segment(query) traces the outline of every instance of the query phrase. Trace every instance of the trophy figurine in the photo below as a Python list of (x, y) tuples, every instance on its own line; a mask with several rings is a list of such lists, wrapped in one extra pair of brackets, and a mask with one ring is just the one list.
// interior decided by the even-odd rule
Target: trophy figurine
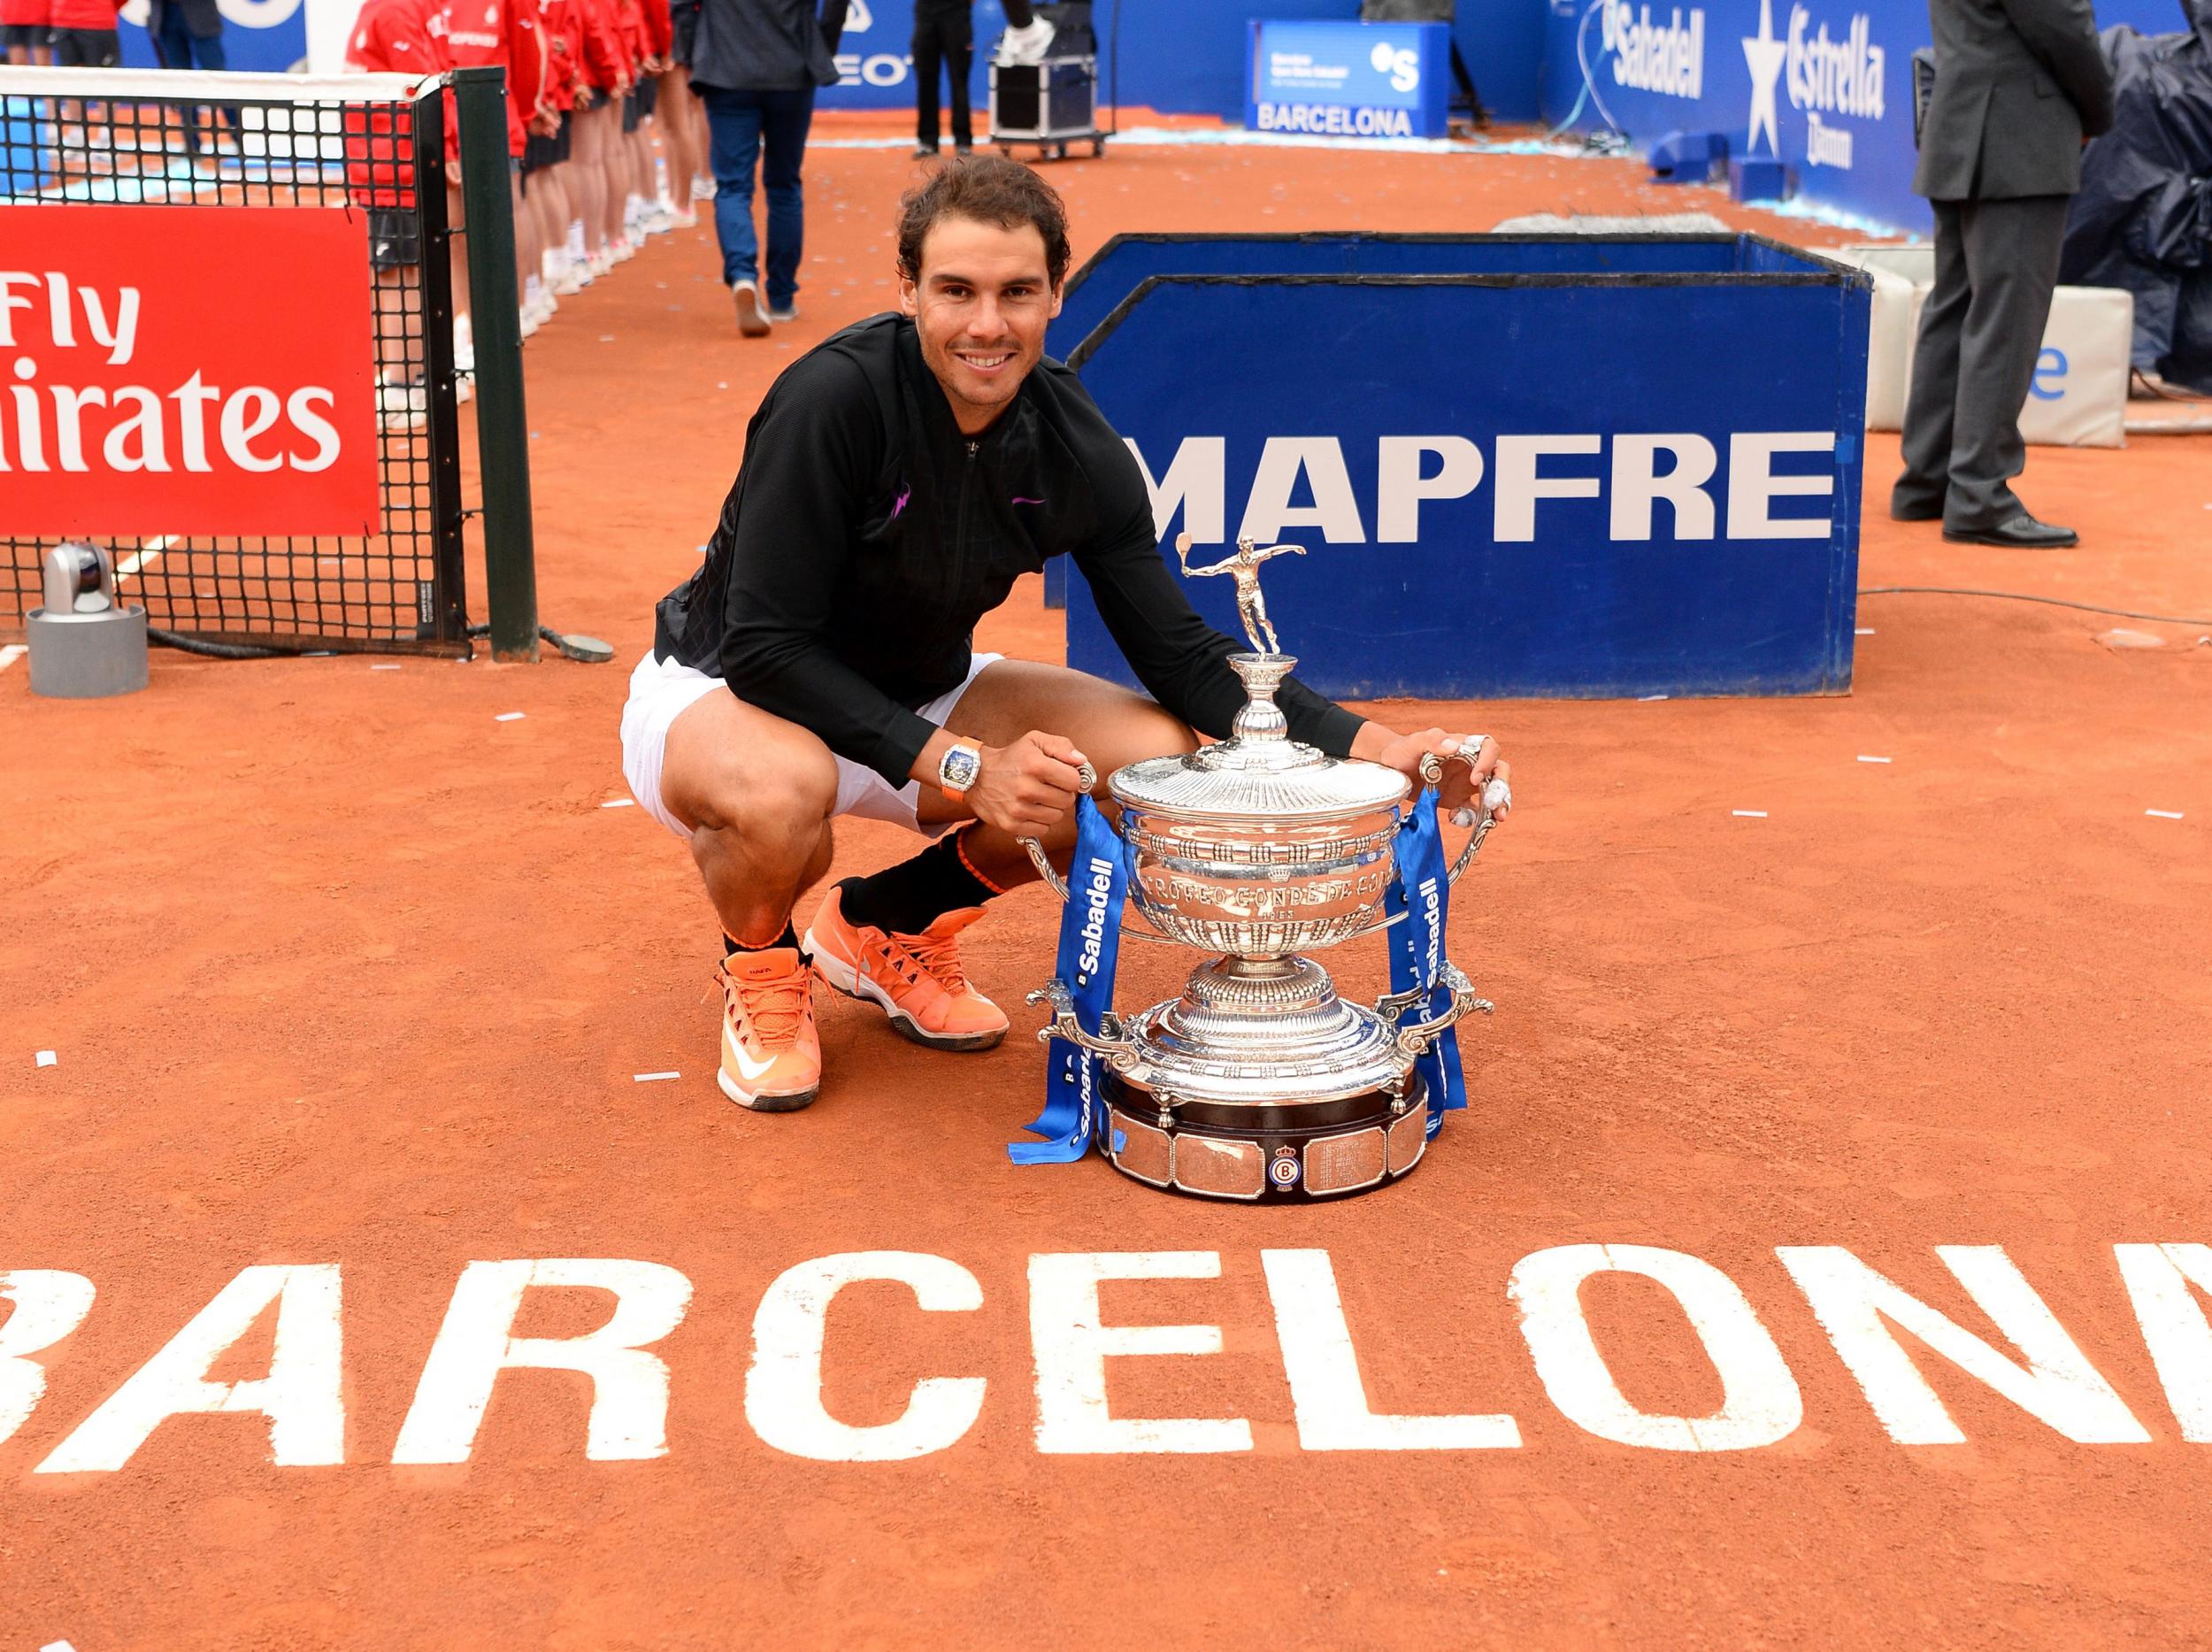
[[(1122, 1018), (1107, 1010), (1085, 1026), (1069, 982), (1056, 979), (1029, 996), (1054, 1011), (1040, 1038), (1063, 1041), (1098, 1057), (1103, 1101), (1094, 1118), (1095, 1140), (1122, 1172), (1155, 1187), (1233, 1201), (1299, 1200), (1363, 1192), (1404, 1176), (1420, 1161), (1432, 1126), (1424, 1057), (1463, 1016), (1490, 1009), (1441, 951), (1444, 895), (1465, 872), (1508, 794), (1493, 781), (1472, 834), (1447, 874), (1432, 831), (1425, 846), (1436, 869), (1416, 891), (1401, 882), (1401, 841), (1412, 782), (1394, 768), (1358, 759), (1339, 759), (1293, 741), (1274, 695), (1297, 662), (1280, 649), (1258, 583), (1262, 563), (1304, 548), (1241, 541), (1235, 554), (1206, 567), (1190, 568), (1187, 534), (1176, 545), (1187, 574), (1231, 576), (1252, 651), (1227, 657), (1248, 693), (1225, 741), (1131, 764), (1107, 777), (1136, 918), (1124, 936), (1191, 946), (1209, 952), (1178, 997)], [(1430, 925), (1417, 945), (1393, 949), (1394, 989), (1370, 1007), (1347, 1003), (1308, 952), (1409, 923)], [(1070, 887), (1033, 841), (1026, 846), (1048, 883), (1067, 902)], [(1401, 957), (1426, 960), (1409, 985), (1399, 978)], [(1434, 785), (1443, 765), (1430, 758), (1423, 779)]]
[(1250, 537), (1240, 537), (1236, 553), (1217, 563), (1193, 569), (1187, 557), (1194, 541), (1187, 530), (1178, 536), (1176, 546), (1182, 570), (1187, 577), (1200, 577), (1226, 574), (1233, 578), (1239, 618), (1256, 654), (1279, 655), (1283, 652), (1268, 617), (1257, 571), (1263, 562), (1283, 554), (1305, 555), (1305, 547), (1286, 543), (1259, 549)]

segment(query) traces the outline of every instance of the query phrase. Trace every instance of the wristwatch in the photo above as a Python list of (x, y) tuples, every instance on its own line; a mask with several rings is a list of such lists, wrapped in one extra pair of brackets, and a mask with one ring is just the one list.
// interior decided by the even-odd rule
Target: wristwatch
[(941, 761), (937, 777), (940, 788), (950, 801), (961, 802), (980, 775), (980, 746), (973, 740), (959, 740), (949, 749)]

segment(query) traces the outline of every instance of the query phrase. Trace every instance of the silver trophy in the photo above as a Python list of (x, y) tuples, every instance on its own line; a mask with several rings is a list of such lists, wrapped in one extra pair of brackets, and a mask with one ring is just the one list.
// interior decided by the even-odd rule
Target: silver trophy
[[(1125, 1018), (1106, 1013), (1095, 1035), (1080, 1027), (1066, 985), (1056, 980), (1029, 997), (1055, 1011), (1041, 1039), (1064, 1039), (1104, 1058), (1104, 1149), (1119, 1171), (1149, 1185), (1228, 1200), (1298, 1199), (1356, 1193), (1405, 1175), (1421, 1160), (1426, 1140), (1426, 1100), (1415, 1063), (1432, 1041), (1470, 1011), (1491, 1010), (1448, 960), (1436, 970), (1451, 999), (1441, 1013), (1409, 1019), (1430, 996), (1421, 989), (1382, 996), (1371, 1009), (1340, 999), (1326, 972), (1305, 952), (1382, 931), (1402, 811), (1414, 788), (1399, 771), (1368, 761), (1334, 758), (1292, 740), (1274, 694), (1297, 662), (1280, 651), (1258, 584), (1260, 564), (1304, 548), (1241, 541), (1235, 554), (1207, 567), (1189, 567), (1187, 534), (1177, 544), (1187, 574), (1232, 576), (1251, 651), (1228, 657), (1249, 695), (1225, 742), (1128, 765), (1108, 778), (1122, 839), (1135, 850), (1128, 902), (1148, 929), (1131, 926), (1126, 936), (1185, 944), (1218, 955), (1194, 971), (1181, 995)], [(1494, 780), (1473, 834), (1448, 872), (1456, 884), (1509, 795)], [(1070, 890), (1033, 841), (1031, 857), (1064, 901)], [(1425, 778), (1439, 780), (1442, 765), (1430, 758)]]

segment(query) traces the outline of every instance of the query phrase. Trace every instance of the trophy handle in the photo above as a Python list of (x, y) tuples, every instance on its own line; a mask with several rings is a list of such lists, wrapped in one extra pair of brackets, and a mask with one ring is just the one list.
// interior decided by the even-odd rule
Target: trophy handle
[(1052, 1019), (1037, 1033), (1041, 1043), (1060, 1038), (1103, 1057), (1113, 1071), (1125, 1074), (1133, 1073), (1141, 1064), (1140, 1053), (1119, 1017), (1110, 1010), (1101, 1013), (1099, 1034), (1085, 1032), (1076, 1017), (1071, 995), (1064, 982), (1056, 979), (1026, 995), (1027, 1003), (1048, 1005), (1054, 1012)]
[[(1470, 820), (1475, 811), (1463, 808), (1454, 814), (1455, 824), (1472, 826), (1471, 836), (1450, 867), (1448, 882), (1455, 887), (1464, 874), (1494, 824), (1494, 811), (1511, 805), (1510, 785), (1494, 776), (1483, 788), (1479, 818)], [(1423, 756), (1419, 772), (1424, 783), (1433, 788), (1441, 781), (1446, 760), (1432, 753)], [(1472, 770), (1475, 761), (1461, 751), (1448, 760), (1465, 763)]]
[[(1494, 1004), (1478, 996), (1465, 975), (1447, 959), (1439, 971), (1439, 980), (1451, 992), (1451, 1002), (1440, 1014), (1396, 1027), (1395, 1045), (1404, 1056), (1417, 1057), (1424, 1054), (1433, 1041), (1469, 1013), (1494, 1014)], [(1408, 995), (1392, 995), (1379, 1002), (1378, 1010)]]
[[(1018, 837), (1016, 841), (1025, 849), (1041, 879), (1064, 904), (1072, 901), (1069, 886), (1051, 863), (1041, 842), (1032, 837)], [(1087, 795), (1097, 782), (1096, 770), (1087, 760), (1078, 767), (1079, 791)]]

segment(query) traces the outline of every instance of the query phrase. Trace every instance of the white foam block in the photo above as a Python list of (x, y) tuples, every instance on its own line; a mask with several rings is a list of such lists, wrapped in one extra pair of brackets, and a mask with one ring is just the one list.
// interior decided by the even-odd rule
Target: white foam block
[(2172, 820), (2182, 820), (2185, 817), (2182, 811), (2170, 811), (2147, 808), (2145, 812), (2147, 817)]
[(396, 663), (380, 663), (371, 665), (369, 668), (373, 671), (397, 671), (402, 668), (400, 665)]
[(1732, 815), (1739, 818), (1767, 818), (1767, 811), (1763, 811), (1738, 809), (1731, 811)]
[(1637, 696), (1640, 703), (1649, 703), (1664, 701), (1670, 698), (1668, 694), (1658, 694)]
[(495, 715), (495, 720), (503, 723), (517, 720), (522, 720), (526, 714), (519, 711), (511, 711)]
[(1859, 754), (1856, 760), (1860, 763), (1886, 765), (1893, 760), (1887, 757)]
[(641, 1083), (672, 1080), (680, 1079), (680, 1072), (674, 1071), (642, 1072), (634, 1074), (634, 1082)]
[(51, 1067), (58, 1064), (58, 1054), (52, 1049), (44, 1049), (35, 1052), (35, 1064), (37, 1068)]
[(635, 806), (635, 799), (622, 798), (603, 802), (600, 807), (603, 809), (618, 809)]
[(1877, 634), (1876, 630), (1870, 627), (1856, 627), (1854, 633), (1855, 636), (1870, 636)]

